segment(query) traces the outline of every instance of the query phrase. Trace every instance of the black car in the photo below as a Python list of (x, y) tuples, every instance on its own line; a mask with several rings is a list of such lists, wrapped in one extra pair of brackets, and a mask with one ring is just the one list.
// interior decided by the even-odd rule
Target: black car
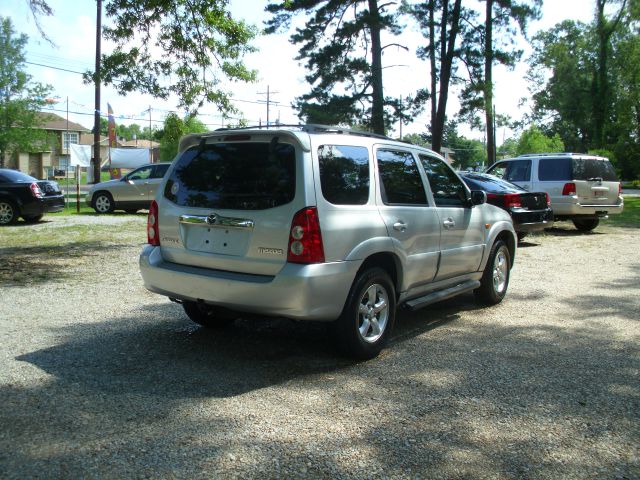
[(543, 230), (553, 223), (553, 211), (550, 206), (550, 198), (546, 192), (529, 192), (514, 184), (489, 174), (470, 172), (459, 172), (461, 177), (471, 190), (484, 190), (487, 194), (487, 202), (504, 209), (510, 213), (519, 240), (521, 240), (530, 232)]
[(43, 217), (44, 213), (61, 211), (65, 205), (64, 197), (57, 183), (52, 181), (38, 180), (19, 171), (8, 169), (0, 169), (0, 226), (15, 223), (20, 216), (27, 222), (37, 222)]

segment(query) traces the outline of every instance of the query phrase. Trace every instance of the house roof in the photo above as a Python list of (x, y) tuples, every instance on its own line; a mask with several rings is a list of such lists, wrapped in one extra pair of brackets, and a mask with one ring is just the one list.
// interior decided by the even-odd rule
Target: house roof
[(47, 130), (63, 131), (86, 132), (91, 131), (80, 124), (70, 121), (68, 121), (64, 118), (56, 114), (48, 112), (38, 112), (37, 115), (42, 123), (41, 128)]

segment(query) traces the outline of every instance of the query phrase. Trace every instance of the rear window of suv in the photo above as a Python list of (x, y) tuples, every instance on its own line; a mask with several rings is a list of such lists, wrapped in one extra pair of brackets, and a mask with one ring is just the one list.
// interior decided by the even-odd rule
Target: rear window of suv
[(545, 158), (539, 160), (538, 177), (540, 181), (559, 181), (582, 180), (587, 180), (595, 178), (600, 178), (604, 181), (618, 181), (617, 175), (613, 167), (609, 161), (592, 159), (566, 158)]
[(244, 210), (260, 210), (277, 207), (291, 202), (295, 195), (295, 149), (291, 144), (271, 142), (252, 143), (225, 143), (209, 144), (188, 149), (176, 160), (176, 164), (165, 186), (164, 194), (166, 198), (180, 206)]

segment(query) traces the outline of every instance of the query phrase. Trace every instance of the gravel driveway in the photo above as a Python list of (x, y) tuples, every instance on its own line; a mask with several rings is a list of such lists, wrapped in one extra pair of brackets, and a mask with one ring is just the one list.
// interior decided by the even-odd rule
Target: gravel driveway
[[(580, 234), (572, 228), (557, 228), (524, 244), (518, 252), (508, 296), (501, 305), (488, 309), (479, 308), (470, 294), (414, 313), (400, 313), (392, 345), (376, 360), (358, 364), (337, 357), (322, 326), (278, 320), (241, 320), (231, 329), (209, 332), (188, 322), (180, 307), (143, 289), (137, 266), (146, 218), (126, 217), (107, 226), (113, 234), (82, 249), (53, 246), (43, 254), (63, 262), (49, 274), (0, 284), (0, 478), (456, 478), (605, 479), (640, 478), (640, 384), (639, 380), (640, 240), (637, 229), (598, 228), (594, 234)], [(140, 228), (140, 241), (118, 240), (118, 227)], [(65, 217), (22, 229), (67, 228)], [(0, 230), (0, 265), (22, 252), (3, 247)]]

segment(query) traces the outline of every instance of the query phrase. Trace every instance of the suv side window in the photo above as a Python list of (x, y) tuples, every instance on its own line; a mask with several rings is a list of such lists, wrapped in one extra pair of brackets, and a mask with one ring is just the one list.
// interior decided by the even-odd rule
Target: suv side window
[(571, 158), (539, 158), (538, 173), (538, 177), (540, 181), (569, 181), (573, 179), (572, 166), (572, 162)]
[(507, 161), (496, 164), (488, 173), (508, 181), (515, 182), (529, 182), (531, 178), (531, 160), (519, 160), (517, 161)]
[(169, 165), (170, 164), (164, 164), (162, 165), (154, 165), (153, 170), (151, 177), (152, 178), (162, 178), (168, 169)]
[(364, 147), (336, 145), (321, 145), (318, 149), (321, 188), (323, 196), (328, 202), (338, 205), (362, 205), (367, 203), (369, 198), (370, 175), (369, 170), (369, 156), (368, 149)]
[(467, 196), (466, 189), (461, 181), (446, 163), (437, 158), (421, 154), (419, 156), (426, 173), (433, 195), (436, 206), (441, 207), (463, 207), (467, 205)]
[(381, 185), (381, 193), (383, 202), (388, 205), (418, 205), (427, 206), (427, 201), (426, 194), (422, 180), (414, 158), (410, 152), (381, 149), (377, 151), (377, 159), (379, 170)]
[(132, 172), (127, 176), (127, 180), (142, 180), (150, 178), (152, 169), (152, 166), (146, 166)]

